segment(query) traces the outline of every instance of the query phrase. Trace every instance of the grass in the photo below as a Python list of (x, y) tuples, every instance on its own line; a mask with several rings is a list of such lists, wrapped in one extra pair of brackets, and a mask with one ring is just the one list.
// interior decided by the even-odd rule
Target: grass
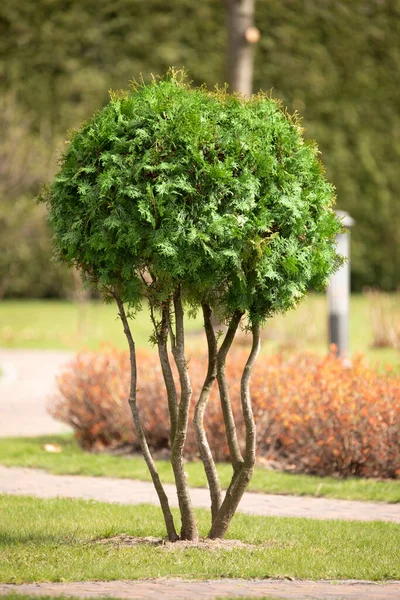
[[(151, 481), (143, 459), (139, 457), (115, 456), (103, 453), (99, 454), (83, 452), (71, 436), (54, 435), (32, 438), (0, 438), (0, 463), (7, 466), (18, 466), (44, 469), (52, 473), (115, 477)], [(312, 496), (367, 501), (383, 501), (391, 503), (400, 502), (400, 481), (381, 481), (354, 478), (342, 480), (331, 477), (320, 477), (272, 471), (257, 466), (248, 491), (280, 494), (307, 495)], [(206, 481), (202, 464), (198, 462), (190, 462), (185, 465), (191, 487), (205, 487)], [(158, 460), (157, 467), (164, 482), (174, 482), (170, 462)], [(218, 464), (218, 470), (222, 485), (227, 488), (231, 474), (230, 464)], [(59, 444), (63, 450), (59, 453), (48, 453), (43, 448), (43, 444)]]
[[(110, 343), (119, 348), (127, 348), (126, 339), (118, 316), (116, 307), (98, 302), (91, 302), (81, 305), (63, 301), (41, 300), (12, 300), (0, 302), (0, 347), (43, 349), (76, 350), (85, 348), (90, 349), (96, 349), (105, 343)], [(145, 308), (131, 327), (138, 347), (144, 347), (151, 348), (149, 339), (152, 329), (149, 311)], [(187, 331), (192, 331), (201, 327), (201, 321), (197, 319), (187, 319)]]
[[(157, 507), (141, 506), (132, 507), (66, 499), (46, 500), (28, 497), (2, 495), (0, 499), (1, 520), (0, 525), (0, 581), (6, 583), (133, 579), (168, 577), (180, 577), (197, 579), (290, 577), (302, 579), (356, 579), (377, 581), (400, 578), (400, 556), (399, 551), (400, 525), (381, 522), (368, 523), (287, 518), (273, 518), (236, 515), (229, 531), (229, 538), (238, 539), (253, 546), (209, 549), (144, 545), (128, 546), (109, 544), (96, 544), (95, 540), (120, 534), (163, 537), (165, 533), (160, 511)], [(205, 536), (209, 526), (209, 511), (197, 510), (200, 533)]]
[[(84, 348), (96, 349), (104, 342), (111, 343), (120, 348), (126, 348), (126, 341), (114, 306), (95, 302), (79, 305), (70, 302), (45, 300), (41, 301), (0, 301), (0, 347), (31, 348), (77, 350)], [(271, 319), (264, 331), (263, 351), (272, 352), (280, 348), (288, 348), (300, 350), (308, 349), (321, 353), (326, 352), (327, 344), (327, 316), (326, 299), (324, 295), (311, 294), (300, 306), (286, 315)], [(372, 349), (372, 331), (368, 299), (361, 295), (353, 295), (351, 299), (350, 344), (352, 352), (363, 352), (371, 362), (389, 363), (399, 367), (400, 353), (392, 348)], [(149, 347), (149, 340), (151, 326), (148, 312), (145, 308), (133, 325), (134, 334), (138, 347)], [(201, 317), (187, 320), (188, 333), (198, 331), (201, 326)], [(204, 342), (203, 337), (195, 335), (190, 339), (193, 346)]]

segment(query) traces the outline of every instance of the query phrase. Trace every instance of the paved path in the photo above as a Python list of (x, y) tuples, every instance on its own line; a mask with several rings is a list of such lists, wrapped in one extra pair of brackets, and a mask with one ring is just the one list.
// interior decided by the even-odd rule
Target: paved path
[(268, 596), (296, 600), (349, 600), (353, 599), (372, 600), (400, 600), (400, 582), (390, 582), (383, 584), (377, 584), (370, 582), (323, 582), (299, 581), (255, 580), (251, 581), (239, 580), (214, 580), (197, 582), (180, 580), (147, 580), (140, 581), (86, 582), (75, 582), (68, 584), (61, 583), (27, 584), (17, 586), (4, 584), (0, 584), (0, 595), (16, 592), (24, 594), (42, 595), (56, 595), (77, 596), (81, 598), (100, 597), (113, 597), (137, 600), (207, 600), (225, 597), (229, 598), (252, 597), (257, 598)]
[(56, 388), (55, 379), (61, 368), (73, 355), (73, 353), (63, 351), (6, 349), (0, 348), (0, 365), (4, 373), (0, 380), (0, 437), (17, 436), (31, 436), (69, 431), (67, 427), (51, 418), (46, 409), (46, 404), (49, 398)]
[[(151, 483), (133, 480), (66, 475), (53, 475), (41, 470), (15, 467), (5, 467), (0, 465), (0, 493), (31, 495), (44, 498), (50, 498), (59, 496), (75, 498), (93, 499), (105, 502), (128, 504), (148, 503), (158, 505), (158, 499)], [(242, 512), (258, 515), (301, 517), (324, 519), (339, 519), (364, 521), (379, 520), (400, 523), (400, 504), (374, 503), (318, 498), (249, 493), (245, 493), (239, 508)], [(191, 489), (193, 505), (197, 507), (209, 508), (210, 504), (208, 489)], [(178, 506), (175, 485), (166, 484), (165, 489), (173, 506)]]

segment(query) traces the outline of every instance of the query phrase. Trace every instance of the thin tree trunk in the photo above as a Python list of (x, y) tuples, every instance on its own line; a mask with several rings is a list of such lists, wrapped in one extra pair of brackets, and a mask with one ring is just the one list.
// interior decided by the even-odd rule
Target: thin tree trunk
[(177, 425), (178, 411), (178, 404), (177, 393), (170, 362), (167, 344), (168, 342), (168, 330), (170, 305), (165, 305), (162, 310), (162, 320), (158, 327), (154, 315), (154, 311), (149, 299), (151, 316), (157, 340), (158, 352), (165, 385), (167, 392), (168, 405), (170, 420), (170, 439), (171, 449), (173, 444)]
[(228, 37), (228, 82), (232, 91), (248, 96), (252, 95), (253, 79), (253, 44), (248, 41), (246, 34), (254, 25), (255, 0), (225, 0), (227, 15)]
[(182, 540), (198, 541), (198, 531), (191, 500), (184, 467), (183, 454), (183, 450), (186, 438), (188, 423), (190, 403), (192, 395), (192, 390), (185, 356), (183, 310), (180, 288), (174, 295), (175, 324), (176, 330), (176, 338), (172, 348), (175, 361), (178, 371), (180, 382), (181, 394), (178, 412), (177, 426), (172, 447), (171, 462), (174, 473), (182, 522), (181, 535)]
[(244, 460), (238, 471), (234, 473), (232, 480), (218, 514), (212, 525), (209, 535), (210, 538), (223, 538), (236, 511), (245, 490), (250, 482), (254, 468), (256, 453), (256, 430), (251, 403), (250, 390), (250, 382), (252, 373), (260, 348), (260, 328), (258, 324), (252, 326), (253, 339), (252, 348), (248, 359), (244, 369), (241, 381), (241, 401), (246, 433), (246, 447)]
[(202, 305), (204, 320), (204, 326), (206, 334), (208, 347), (208, 371), (196, 406), (193, 420), (196, 436), (197, 443), (201, 459), (203, 463), (210, 491), (212, 522), (216, 518), (221, 504), (221, 488), (218, 475), (204, 428), (204, 414), (216, 378), (217, 370), (217, 342), (212, 323), (212, 309), (206, 304)]
[(142, 452), (152, 478), (161, 506), (166, 526), (169, 541), (175, 541), (179, 539), (176, 531), (172, 514), (169, 505), (169, 501), (162, 484), (159, 475), (148, 446), (144, 431), (141, 424), (136, 400), (137, 380), (137, 374), (135, 346), (122, 300), (117, 294), (113, 294), (117, 303), (125, 334), (127, 338), (130, 350), (131, 378), (129, 402), (135, 426), (136, 431), (140, 444)]
[(242, 313), (237, 312), (231, 319), (226, 335), (217, 355), (217, 376), (221, 405), (225, 427), (231, 462), (235, 472), (239, 468), (243, 461), (237, 437), (236, 428), (230, 399), (229, 388), (226, 378), (226, 357), (232, 345), (234, 338), (242, 317)]

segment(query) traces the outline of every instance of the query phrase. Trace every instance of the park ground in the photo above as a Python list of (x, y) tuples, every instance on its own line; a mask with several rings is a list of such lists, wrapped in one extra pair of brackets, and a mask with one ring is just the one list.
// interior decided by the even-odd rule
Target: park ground
[[(267, 498), (260, 494), (249, 494), (253, 509), (236, 517), (231, 536), (242, 541), (244, 547), (216, 551), (188, 548), (163, 553), (162, 547), (122, 543), (124, 538), (163, 536), (159, 510), (150, 504), (135, 506), (132, 502), (150, 502), (143, 487), (121, 489), (129, 504), (123, 505), (117, 491), (120, 485), (136, 485), (132, 478), (142, 479), (139, 466), (125, 458), (84, 454), (68, 436), (59, 434), (64, 428), (49, 418), (45, 411), (46, 400), (54, 388), (54, 375), (76, 349), (97, 348), (103, 340), (125, 348), (114, 308), (95, 303), (79, 306), (69, 303), (1, 302), (0, 309), (0, 362), (3, 366), (0, 388), (0, 462), (7, 466), (0, 469), (2, 513), (1, 551), (3, 555), (0, 594), (19, 593), (57, 596), (70, 594), (78, 597), (165, 598), (267, 597), (292, 598), (400, 598), (400, 560), (399, 489), (381, 487), (379, 492), (357, 488), (363, 502), (346, 501), (353, 513), (349, 518), (339, 500), (332, 505), (333, 515), (323, 506), (324, 520), (318, 518), (312, 503), (335, 501), (308, 496), (353, 497), (330, 481), (310, 481), (301, 477), (290, 490), (292, 496), (280, 496), (285, 482), (270, 479), (268, 485), (279, 493), (258, 514), (267, 516), (255, 516), (254, 503), (262, 504)], [(324, 297), (311, 296), (295, 325), (293, 315), (274, 321), (264, 337), (264, 352), (274, 351), (279, 347), (301, 349), (303, 343), (314, 351), (323, 352), (326, 347), (326, 313)], [(372, 332), (359, 324), (369, 322), (366, 298), (356, 297), (352, 301), (352, 349), (364, 352), (370, 361), (389, 362), (396, 368), (399, 353), (392, 349), (371, 349)], [(141, 346), (147, 345), (149, 323), (145, 312), (136, 330)], [(192, 345), (201, 344), (199, 319), (189, 322)], [(107, 504), (111, 499), (96, 497), (96, 483), (115, 493), (114, 504)], [(81, 472), (98, 476), (94, 480), (70, 476), (46, 474), (43, 470), (61, 473)], [(63, 447), (62, 453), (46, 453), (42, 447), (50, 442)], [(46, 434), (50, 437), (10, 440), (9, 436)], [(199, 509), (199, 518), (205, 533), (207, 515)], [(38, 489), (45, 490), (47, 485), (47, 498), (35, 498)], [(303, 501), (310, 518), (305, 518), (301, 511)], [(83, 500), (85, 484), (92, 493)], [(40, 477), (53, 477), (46, 485)], [(119, 471), (132, 468), (130, 476)], [(264, 479), (260, 470), (257, 481)], [(382, 502), (369, 504), (370, 499)], [(107, 473), (115, 479), (106, 480)]]

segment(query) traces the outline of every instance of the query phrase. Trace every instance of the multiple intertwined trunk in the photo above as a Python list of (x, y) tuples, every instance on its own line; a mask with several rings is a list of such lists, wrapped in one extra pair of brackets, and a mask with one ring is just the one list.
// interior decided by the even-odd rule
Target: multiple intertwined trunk
[(125, 334), (127, 338), (130, 352), (131, 374), (131, 380), (129, 402), (135, 426), (137, 436), (140, 442), (142, 453), (152, 478), (153, 483), (157, 492), (165, 521), (167, 531), (168, 539), (175, 542), (179, 537), (176, 532), (173, 517), (170, 508), (168, 498), (162, 484), (156, 467), (146, 440), (145, 434), (141, 424), (137, 404), (137, 379), (136, 356), (135, 346), (122, 300), (116, 295), (116, 299)]
[[(208, 369), (194, 412), (194, 425), (199, 452), (204, 466), (210, 492), (212, 522), (209, 538), (223, 538), (252, 475), (255, 461), (255, 427), (250, 398), (250, 378), (260, 347), (260, 333), (258, 324), (252, 327), (252, 347), (241, 378), (241, 402), (246, 434), (245, 451), (243, 457), (239, 446), (226, 377), (226, 360), (243, 314), (238, 312), (233, 315), (219, 350), (216, 336), (212, 323), (212, 309), (206, 302), (202, 306), (208, 350)], [(136, 399), (137, 379), (135, 346), (123, 302), (117, 293), (114, 294), (130, 349), (131, 383), (129, 402), (141, 448), (160, 501), (169, 540), (174, 541), (178, 539), (198, 541), (198, 531), (185, 472), (183, 455), (187, 431), (192, 392), (184, 345), (184, 316), (181, 291), (178, 289), (171, 300), (161, 306), (161, 320), (157, 320), (150, 298), (150, 308), (164, 381), (167, 393), (170, 421), (171, 462), (174, 474), (182, 525), (180, 535), (177, 534), (169, 502), (150, 452), (140, 420)], [(204, 415), (215, 380), (217, 380), (229, 450), (233, 469), (232, 479), (224, 497), (204, 426)], [(168, 346), (168, 339), (171, 344), (172, 355), (179, 377), (179, 395), (174, 380)]]

